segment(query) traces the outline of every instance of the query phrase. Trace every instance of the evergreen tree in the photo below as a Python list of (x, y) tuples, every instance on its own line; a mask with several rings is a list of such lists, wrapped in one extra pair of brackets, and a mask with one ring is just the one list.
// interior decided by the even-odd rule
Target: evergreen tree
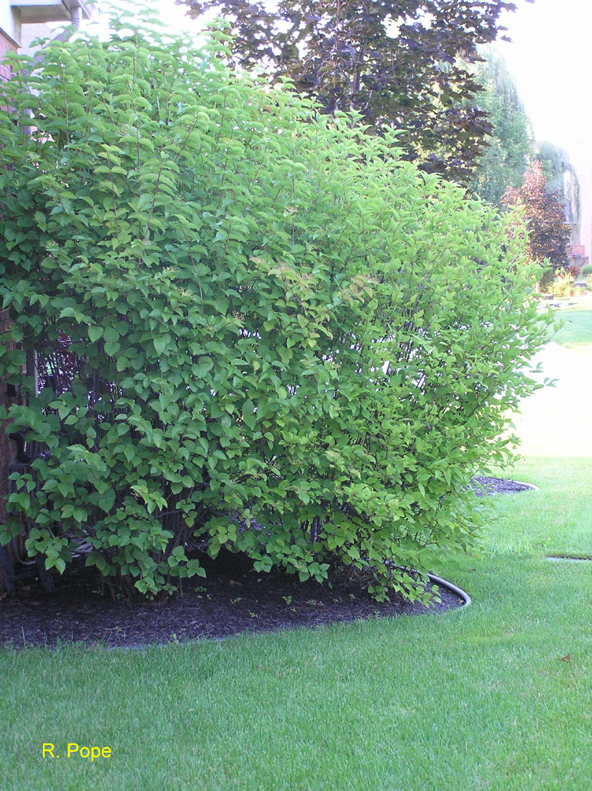
[(578, 178), (568, 153), (562, 149), (548, 142), (538, 144), (535, 156), (541, 163), (547, 183), (548, 192), (555, 192), (560, 195), (563, 202), (566, 219), (570, 226), (572, 242), (579, 238), (580, 211), (580, 187)]
[(494, 204), (500, 204), (501, 198), (509, 187), (517, 188), (521, 185), (532, 153), (533, 145), (530, 122), (519, 96), (515, 80), (509, 71), (502, 55), (493, 48), (489, 48), (483, 52), (485, 61), (476, 68), (476, 80), (483, 86), (483, 91), (479, 98), (479, 104), (487, 114), (491, 128), (491, 134), (486, 138), (487, 148), (479, 160), (475, 176), (470, 185), (474, 193), (483, 199)]

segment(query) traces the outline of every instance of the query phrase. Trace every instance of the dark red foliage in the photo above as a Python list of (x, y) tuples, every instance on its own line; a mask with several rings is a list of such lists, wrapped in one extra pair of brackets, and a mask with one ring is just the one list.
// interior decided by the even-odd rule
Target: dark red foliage
[(551, 263), (553, 270), (562, 270), (568, 267), (567, 249), (570, 237), (570, 229), (566, 222), (564, 206), (557, 193), (549, 193), (541, 162), (536, 159), (527, 170), (521, 187), (508, 189), (502, 199), (502, 203), (508, 206), (522, 206), (528, 230), (528, 249), (532, 260), (542, 263), (546, 258)]
[(417, 161), (422, 169), (462, 181), (470, 175), (490, 128), (486, 114), (478, 106), (477, 95), (480, 89), (467, 65), (481, 59), (476, 46), (494, 41), (502, 28), (498, 21), (502, 11), (516, 9), (508, 0), (349, 0), (281, 0), (276, 4), (238, 0), (176, 0), (189, 6), (192, 17), (214, 8), (231, 23), (233, 59), (244, 68), (264, 65), (274, 80), (290, 77), (297, 90), (317, 99), (327, 112), (356, 110), (377, 134), (384, 125), (401, 130), (400, 142), (407, 158)]

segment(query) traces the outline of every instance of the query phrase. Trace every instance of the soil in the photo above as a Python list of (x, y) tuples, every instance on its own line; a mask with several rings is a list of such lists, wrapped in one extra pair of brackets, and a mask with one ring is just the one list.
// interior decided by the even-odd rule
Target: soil
[[(84, 568), (82, 560), (73, 563), (64, 575), (56, 578), (55, 592), (47, 595), (36, 578), (21, 583), (16, 595), (0, 594), (0, 645), (18, 648), (43, 645), (50, 647), (71, 642), (110, 647), (138, 647), (199, 639), (219, 639), (247, 632), (263, 632), (299, 627), (319, 627), (338, 622), (349, 622), (361, 619), (438, 613), (464, 605), (463, 600), (443, 587), (429, 585), (438, 594), (431, 606), (408, 602), (397, 594), (392, 594), (389, 601), (377, 604), (365, 591), (361, 581), (342, 573), (321, 584), (311, 579), (301, 584), (297, 577), (275, 570), (269, 573), (255, 572), (250, 561), (242, 556), (223, 552), (215, 562), (205, 556), (199, 557), (207, 572), (207, 579), (195, 578), (185, 581), (184, 589), (173, 596), (152, 601), (142, 599), (130, 600), (113, 592), (98, 579), (96, 570)], [(490, 493), (517, 491), (530, 487), (501, 479), (483, 478), (478, 481)]]

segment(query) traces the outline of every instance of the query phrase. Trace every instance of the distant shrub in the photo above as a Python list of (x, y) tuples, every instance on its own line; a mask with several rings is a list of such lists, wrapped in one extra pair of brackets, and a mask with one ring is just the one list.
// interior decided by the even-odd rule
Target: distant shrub
[(572, 262), (568, 267), (566, 271), (575, 281), (580, 275), (582, 268), (581, 264), (576, 262)]
[[(197, 559), (187, 557), (187, 541), (198, 537), (214, 557), (223, 546), (249, 554), (260, 572), (279, 565), (303, 578), (323, 579), (332, 563), (352, 564), (373, 573), (371, 591), (380, 598), (390, 588), (418, 596), (411, 569), (426, 570), (443, 553), (464, 551), (474, 538), (477, 523), (468, 480), (482, 465), (508, 459), (507, 414), (534, 388), (522, 369), (544, 340), (531, 294), (536, 270), (525, 262), (523, 243), (510, 237), (508, 222), (478, 202), (467, 202), (461, 189), (422, 174), (393, 156), (395, 138), (366, 136), (353, 115), (328, 118), (286, 88), (276, 90), (221, 65), (219, 36), (197, 51), (188, 39), (139, 30), (123, 17), (105, 42), (81, 35), (71, 43), (47, 45), (40, 64), (13, 56), (15, 78), (2, 86), (0, 121), (1, 187), (0, 294), (15, 323), (0, 341), (0, 375), (21, 386), (29, 402), (10, 408), (10, 420), (52, 453), (35, 461), (31, 473), (16, 474), (3, 541), (33, 525), (26, 542), (30, 553), (44, 552), (47, 566), (63, 570), (82, 541), (91, 546), (86, 562), (131, 582), (144, 594), (174, 589), (178, 578), (204, 573)], [(44, 388), (36, 395), (33, 378), (22, 378), (21, 365), (35, 353)]]
[(569, 274), (565, 273), (554, 280), (551, 286), (551, 293), (558, 298), (572, 296), (574, 293), (575, 286), (573, 277)]
[(592, 274), (592, 265), (588, 264), (586, 264), (581, 268), (579, 272), (579, 276), (581, 279), (586, 278), (590, 275)]
[(552, 293), (552, 286), (554, 279), (554, 273), (553, 269), (549, 268), (544, 270), (540, 278), (539, 283), (539, 287), (540, 293), (545, 294)]

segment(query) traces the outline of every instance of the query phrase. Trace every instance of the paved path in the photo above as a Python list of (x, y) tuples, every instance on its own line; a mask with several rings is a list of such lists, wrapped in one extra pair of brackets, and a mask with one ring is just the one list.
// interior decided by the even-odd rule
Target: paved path
[(543, 367), (543, 375), (536, 378), (541, 381), (546, 377), (557, 379), (556, 387), (546, 387), (538, 391), (524, 401), (522, 413), (515, 416), (513, 420), (518, 436), (523, 440), (518, 452), (525, 456), (565, 456), (592, 457), (592, 355), (568, 349), (551, 341), (534, 359), (534, 363), (541, 362)]

